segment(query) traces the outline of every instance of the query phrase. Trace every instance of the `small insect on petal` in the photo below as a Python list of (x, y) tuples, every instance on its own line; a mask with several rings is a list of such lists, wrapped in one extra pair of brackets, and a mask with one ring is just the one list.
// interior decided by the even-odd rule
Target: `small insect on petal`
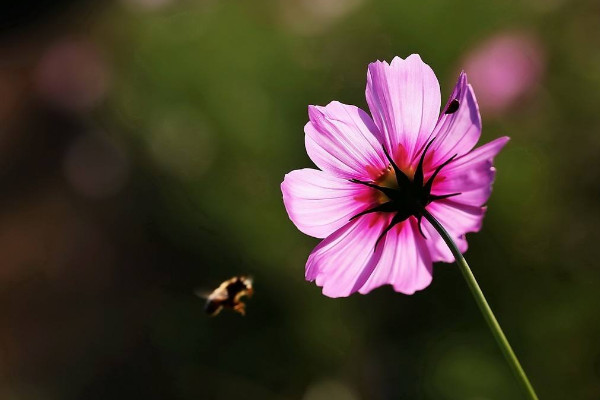
[(198, 296), (206, 298), (205, 311), (209, 316), (217, 316), (223, 308), (229, 308), (245, 316), (245, 303), (241, 302), (242, 297), (251, 297), (253, 293), (252, 278), (243, 275), (233, 277), (223, 282), (207, 296), (200, 295)]
[(448, 106), (445, 112), (445, 114), (452, 114), (456, 112), (458, 110), (459, 106), (460, 103), (459, 103), (458, 99), (453, 99)]

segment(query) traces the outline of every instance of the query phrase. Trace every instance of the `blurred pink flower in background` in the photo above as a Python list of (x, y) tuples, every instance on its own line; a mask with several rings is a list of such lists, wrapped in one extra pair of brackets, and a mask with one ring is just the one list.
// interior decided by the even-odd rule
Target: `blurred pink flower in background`
[(74, 39), (68, 38), (57, 42), (50, 46), (42, 56), (36, 70), (35, 78), (37, 90), (41, 97), (48, 102), (58, 107), (72, 111), (86, 111), (91, 109), (104, 98), (108, 90), (110, 79), (109, 68), (102, 54), (95, 44), (85, 39)]
[(308, 155), (320, 169), (301, 169), (288, 173), (281, 185), (285, 207), (292, 222), (305, 234), (324, 239), (311, 253), (306, 264), (306, 279), (323, 287), (323, 294), (332, 297), (343, 297), (358, 291), (364, 294), (384, 284), (392, 284), (395, 291), (411, 294), (428, 286), (432, 279), (432, 263), (436, 261), (454, 262), (454, 258), (439, 234), (429, 222), (420, 219), (429, 212), (446, 228), (463, 253), (467, 248), (465, 233), (480, 230), (495, 173), (491, 162), (509, 139), (502, 137), (473, 150), (481, 135), (481, 120), (476, 99), (465, 74), (461, 73), (451, 96), (440, 114), (441, 97), (439, 83), (432, 69), (415, 54), (404, 60), (396, 56), (391, 63), (375, 61), (368, 66), (366, 97), (371, 115), (354, 106), (333, 102), (324, 107), (309, 106), (309, 121), (305, 127), (305, 144)]
[(509, 32), (495, 35), (480, 43), (467, 54), (462, 64), (469, 75), (470, 81), (477, 92), (479, 103), (483, 111), (487, 114), (500, 114), (528, 94), (533, 93), (539, 84), (545, 69), (545, 58), (542, 45), (535, 36), (525, 33)]

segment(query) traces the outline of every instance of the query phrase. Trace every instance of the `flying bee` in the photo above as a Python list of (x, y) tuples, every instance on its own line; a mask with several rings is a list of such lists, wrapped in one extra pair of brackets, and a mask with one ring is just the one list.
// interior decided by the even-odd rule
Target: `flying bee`
[(241, 275), (230, 278), (222, 283), (207, 296), (200, 296), (202, 297), (206, 297), (205, 312), (211, 316), (216, 316), (224, 307), (232, 309), (242, 315), (245, 315), (245, 304), (241, 300), (242, 297), (251, 297), (253, 293), (252, 279), (249, 277)]

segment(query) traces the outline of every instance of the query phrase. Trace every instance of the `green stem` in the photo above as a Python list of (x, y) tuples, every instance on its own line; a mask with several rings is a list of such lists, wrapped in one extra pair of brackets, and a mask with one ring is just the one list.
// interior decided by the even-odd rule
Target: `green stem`
[(510, 345), (482, 292), (468, 264), (456, 245), (446, 230), (427, 210), (423, 210), (423, 215), (433, 226), (439, 233), (450, 249), (474, 297), (476, 302), (504, 355), (511, 368), (527, 393), (529, 398), (533, 400), (539, 400), (529, 380)]

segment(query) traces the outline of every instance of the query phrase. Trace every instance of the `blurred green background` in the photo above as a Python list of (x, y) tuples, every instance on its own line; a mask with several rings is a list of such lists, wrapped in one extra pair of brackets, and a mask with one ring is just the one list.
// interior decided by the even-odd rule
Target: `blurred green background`
[[(125, 0), (108, 2), (33, 2), (1, 6), (0, 44), (0, 398), (9, 400), (116, 399), (299, 399), (303, 400), (420, 399), (519, 399), (522, 395), (455, 265), (436, 264), (432, 286), (410, 297), (385, 288), (344, 299), (328, 299), (303, 278), (306, 258), (318, 241), (299, 233), (284, 212), (279, 185), (287, 171), (312, 166), (303, 148), (307, 106), (337, 100), (364, 108), (367, 63), (418, 52), (437, 73), (445, 102), (461, 68), (468, 72), (480, 102), (484, 125), (482, 143), (506, 134), (513, 139), (496, 160), (498, 174), (482, 232), (470, 235), (467, 257), (541, 399), (600, 399), (600, 278), (597, 228), (600, 224), (600, 4), (594, 0), (455, 1), (295, 0)], [(245, 318), (228, 311), (212, 319), (203, 314), (203, 301), (193, 294), (198, 289), (210, 291), (223, 280), (240, 273), (253, 275), (256, 291)]]

